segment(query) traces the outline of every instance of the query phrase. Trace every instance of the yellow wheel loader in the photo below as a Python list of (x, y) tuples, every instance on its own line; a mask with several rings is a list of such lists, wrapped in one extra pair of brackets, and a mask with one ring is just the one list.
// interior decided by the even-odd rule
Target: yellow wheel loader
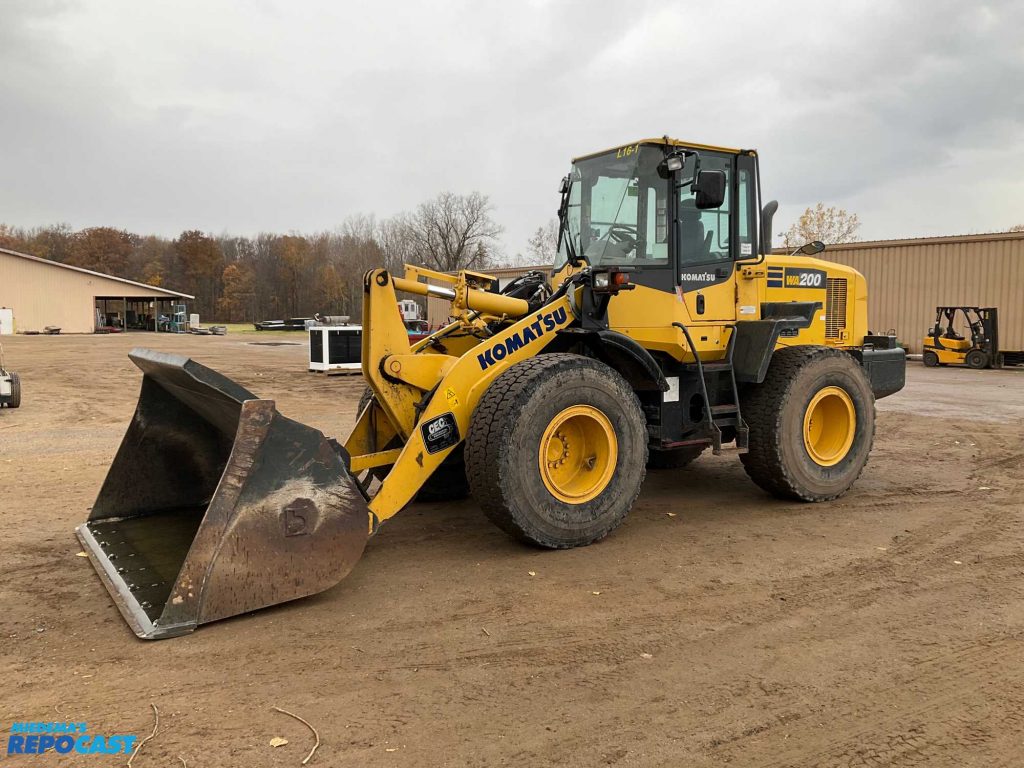
[[(494, 277), (467, 270), (451, 276), (408, 265), (400, 276), (378, 268), (364, 275), (362, 369), (368, 387), (355, 426), (343, 445), (278, 414), (273, 405), (191, 360), (139, 349), (131, 355), (144, 374), (138, 409), (87, 522), (77, 531), (118, 607), (140, 637), (157, 638), (186, 633), (200, 624), (321, 591), (345, 577), (378, 527), (421, 494), (455, 496), (468, 488), (484, 513), (508, 534), (538, 547), (563, 548), (590, 545), (620, 525), (639, 494), (647, 467), (677, 467), (731, 442), (752, 481), (776, 497), (823, 502), (847, 492), (867, 462), (875, 427), (874, 400), (903, 388), (906, 356), (893, 337), (867, 335), (867, 288), (855, 270), (814, 258), (824, 246), (812, 243), (790, 256), (769, 255), (775, 201), (761, 205), (757, 153), (663, 139), (641, 141), (576, 159), (561, 188), (559, 246), (553, 277), (531, 273), (500, 290)], [(413, 344), (396, 307), (399, 294), (441, 297), (451, 302), (450, 323)]]

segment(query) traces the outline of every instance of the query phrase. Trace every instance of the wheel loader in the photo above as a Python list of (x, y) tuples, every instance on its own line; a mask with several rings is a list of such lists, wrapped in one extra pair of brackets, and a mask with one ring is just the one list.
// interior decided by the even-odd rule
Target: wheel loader
[[(904, 385), (905, 355), (892, 337), (868, 335), (866, 281), (857, 271), (813, 257), (824, 247), (815, 242), (786, 257), (770, 254), (773, 202), (761, 203), (757, 152), (680, 142), (666, 138), (640, 141), (575, 159), (561, 186), (558, 253), (552, 277), (533, 272), (500, 289), (494, 277), (471, 270), (448, 275), (409, 265), (401, 275), (377, 268), (364, 275), (362, 369), (368, 387), (351, 434), (342, 444), (279, 414), (272, 403), (187, 358), (140, 349), (130, 355), (144, 374), (138, 407), (87, 522), (76, 531), (127, 623), (144, 639), (181, 635), (202, 624), (318, 592), (340, 581), (359, 558), (369, 536), (416, 498), (470, 494), (498, 527), (527, 544), (554, 549), (589, 545), (620, 526), (641, 491), (646, 469), (682, 467), (707, 449), (734, 451), (753, 482), (774, 496), (811, 502), (832, 500), (850, 489), (867, 462), (875, 429), (874, 399), (897, 392)], [(452, 302), (448, 324), (412, 343), (395, 305), (400, 294), (441, 297)]]

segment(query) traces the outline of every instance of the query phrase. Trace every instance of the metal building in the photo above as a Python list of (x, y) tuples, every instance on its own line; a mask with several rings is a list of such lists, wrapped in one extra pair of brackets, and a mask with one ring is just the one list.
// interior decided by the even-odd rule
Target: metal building
[[(109, 326), (122, 330), (166, 330), (183, 324), (185, 307), (192, 295), (140, 283), (0, 248), (0, 312), (8, 316), (13, 312), (13, 332), (42, 332), (46, 327), (59, 328), (61, 333), (93, 333), (98, 326)], [(3, 323), (4, 331), (10, 327)]]
[(924, 335), (934, 321), (936, 305), (990, 306), (999, 308), (999, 346), (1005, 350), (1024, 350), (1024, 232), (1000, 233), (861, 242), (829, 246), (821, 258), (854, 267), (865, 276), (868, 285), (869, 303), (868, 318), (872, 331), (881, 332), (893, 329), (908, 351), (919, 353)]
[[(999, 233), (860, 242), (829, 246), (821, 258), (854, 267), (864, 275), (868, 283), (870, 328), (877, 333), (894, 329), (909, 352), (920, 353), (923, 336), (934, 321), (935, 307), (942, 305), (992, 306), (999, 309), (1000, 347), (1005, 350), (1024, 350), (1024, 232)], [(428, 301), (428, 319), (432, 328), (441, 325), (447, 318), (449, 302), (431, 297)], [(531, 270), (551, 271), (546, 266), (491, 269), (489, 273), (499, 278), (502, 288), (509, 281)]]

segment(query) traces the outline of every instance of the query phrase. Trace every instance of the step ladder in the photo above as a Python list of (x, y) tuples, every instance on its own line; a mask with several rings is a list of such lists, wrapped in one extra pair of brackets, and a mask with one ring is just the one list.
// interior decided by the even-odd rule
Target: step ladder
[[(704, 405), (704, 427), (711, 437), (713, 453), (718, 456), (722, 451), (722, 427), (730, 426), (735, 428), (736, 436), (735, 441), (739, 453), (747, 453), (749, 444), (749, 429), (742, 417), (733, 360), (736, 335), (734, 326), (725, 326), (732, 329), (727, 347), (725, 359), (708, 362), (702, 361), (687, 327), (681, 323), (676, 322), (672, 324), (681, 329), (694, 359), (694, 365), (699, 378)], [(727, 372), (731, 386), (732, 402), (711, 405), (708, 393), (706, 374), (713, 372)]]

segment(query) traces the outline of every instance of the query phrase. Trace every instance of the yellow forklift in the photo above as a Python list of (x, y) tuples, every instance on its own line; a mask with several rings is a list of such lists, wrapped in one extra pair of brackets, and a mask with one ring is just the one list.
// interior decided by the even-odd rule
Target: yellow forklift
[(974, 369), (997, 368), (1002, 366), (1002, 357), (999, 351), (998, 338), (998, 310), (992, 307), (956, 306), (941, 306), (936, 308), (935, 322), (924, 338), (922, 360), (925, 366), (931, 367), (953, 365), (964, 365)]

